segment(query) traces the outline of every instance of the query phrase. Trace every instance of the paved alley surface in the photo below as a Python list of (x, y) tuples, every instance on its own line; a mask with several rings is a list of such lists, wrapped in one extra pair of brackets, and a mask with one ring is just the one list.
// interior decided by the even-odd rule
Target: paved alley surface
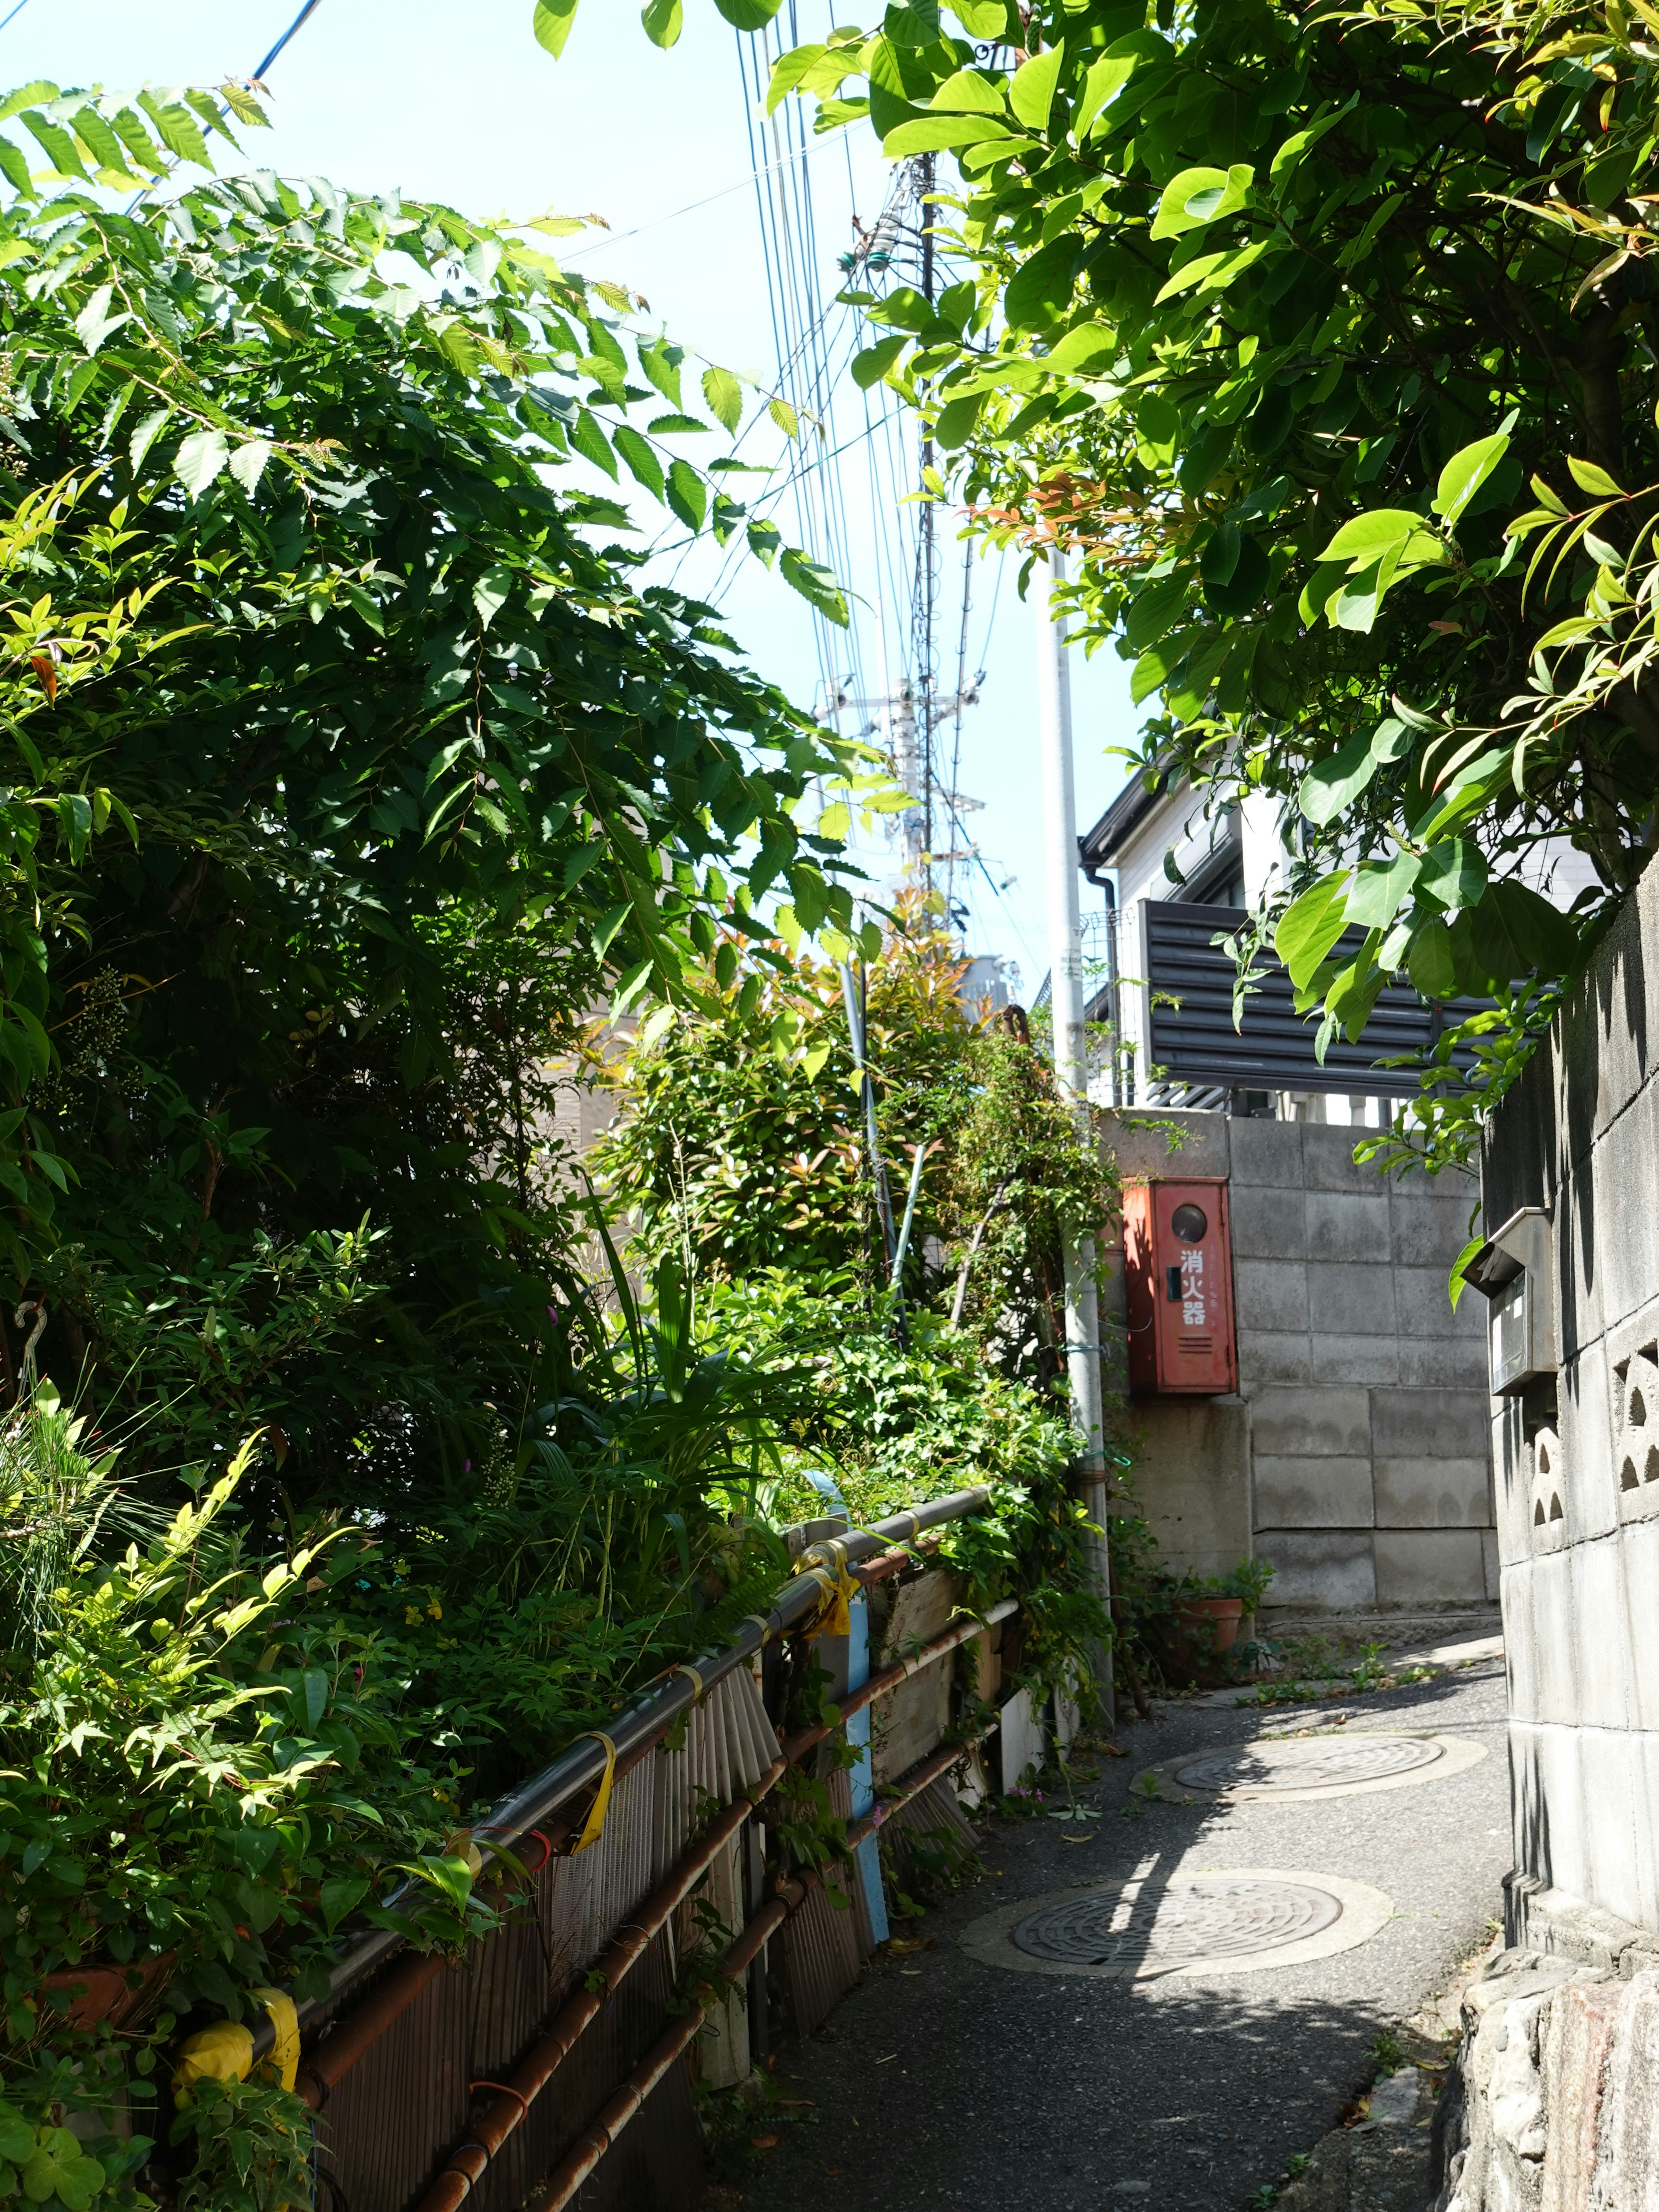
[[(1415, 1688), (1288, 1711), (1161, 1705), (1157, 1722), (1122, 1727), (1123, 1759), (1101, 1759), (1101, 1778), (1078, 1794), (1102, 1814), (1077, 1826), (1044, 1818), (994, 1825), (984, 1849), (991, 1873), (902, 1932), (932, 1938), (926, 1950), (881, 1958), (817, 2036), (780, 2056), (779, 2088), (801, 2103), (763, 2121), (778, 2139), (742, 2179), (744, 2212), (866, 2212), (869, 2205), (994, 2207), (1000, 2212), (1236, 2212), (1298, 2151), (1310, 2151), (1373, 2072), (1370, 2047), (1382, 2029), (1411, 2017), (1490, 1936), (1510, 1859), (1503, 1660), (1494, 1656)], [(995, 1909), (1085, 1883), (1128, 1880), (1153, 1861), (1152, 1881), (1211, 1869), (1264, 1869), (1338, 1878), (1384, 1893), (1394, 1911), (1358, 1948), (1245, 1972), (1190, 1972), (1145, 1980), (1012, 1970), (967, 1954), (957, 1939)], [(1413, 1786), (1308, 1801), (1141, 1804), (1133, 1795), (1133, 1778), (1152, 1765), (1331, 1723), (1346, 1710), (1350, 1731), (1432, 1731), (1488, 1754)]]

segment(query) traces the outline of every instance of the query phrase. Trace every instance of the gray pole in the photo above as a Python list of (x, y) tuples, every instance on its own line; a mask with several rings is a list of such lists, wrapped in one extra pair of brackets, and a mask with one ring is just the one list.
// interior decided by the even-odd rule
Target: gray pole
[[(1045, 821), (1045, 853), (1054, 1063), (1058, 1089), (1073, 1105), (1080, 1135), (1088, 1136), (1087, 1063), (1068, 665), (1065, 633), (1051, 606), (1052, 588), (1065, 579), (1065, 554), (1056, 546), (1033, 568), (1030, 588), (1038, 633), (1038, 686)], [(1067, 1239), (1064, 1256), (1067, 1363), (1073, 1420), (1081, 1437), (1077, 1464), (1090, 1518), (1103, 1533), (1107, 1519), (1099, 1328), (1092, 1235)], [(1109, 1549), (1103, 1534), (1091, 1544), (1095, 1589), (1104, 1604), (1110, 1601)], [(1109, 1717), (1113, 1704), (1110, 1653), (1101, 1654), (1100, 1687)]]

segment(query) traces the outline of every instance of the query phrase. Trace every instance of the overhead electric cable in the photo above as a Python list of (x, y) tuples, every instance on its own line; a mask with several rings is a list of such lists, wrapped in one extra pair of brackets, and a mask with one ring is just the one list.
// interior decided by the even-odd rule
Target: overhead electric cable
[(28, 0), (15, 0), (15, 3), (0, 22), (0, 30), (3, 30), (22, 10), (28, 3)]
[(268, 70), (289, 43), (319, 4), (319, 0), (307, 0), (296, 15), (253, 71), (252, 82), (261, 82)]

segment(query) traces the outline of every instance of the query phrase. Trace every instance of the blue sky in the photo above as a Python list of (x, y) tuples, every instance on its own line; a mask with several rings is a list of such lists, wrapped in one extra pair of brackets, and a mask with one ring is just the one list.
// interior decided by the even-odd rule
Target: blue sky
[[(270, 74), (271, 132), (250, 134), (250, 161), (361, 188), (443, 199), (474, 215), (599, 212), (611, 224), (562, 249), (577, 268), (614, 277), (645, 296), (678, 343), (772, 386), (776, 355), (735, 37), (708, 0), (687, 0), (682, 41), (666, 55), (648, 45), (629, 0), (585, 0), (563, 58), (556, 64), (532, 39), (530, 1), (323, 0)], [(1029, 994), (1047, 969), (1032, 617), (1014, 596), (1012, 562), (998, 592), (995, 562), (975, 571), (968, 664), (988, 668), (982, 702), (963, 717), (959, 789), (986, 802), (965, 821), (988, 866), (964, 867), (970, 950), (1017, 958)], [(106, 0), (29, 0), (0, 33), (0, 87), (43, 76), (64, 85), (206, 82), (249, 72), (296, 12), (299, 0), (154, 0), (143, 9)], [(877, 689), (876, 603), (885, 597), (890, 668), (905, 651), (878, 550), (896, 541), (889, 480), (868, 465), (872, 444), (902, 466), (907, 446), (896, 428), (867, 438), (859, 411), (837, 416), (844, 580), (860, 599), (842, 658)], [(850, 241), (852, 213), (871, 222), (885, 197), (889, 171), (866, 133), (817, 143), (807, 158), (815, 229), (797, 276), (806, 296), (827, 303), (837, 285), (835, 256)], [(759, 667), (809, 708), (822, 696), (818, 639), (804, 601), (750, 562), (721, 586), (728, 623)], [(1103, 748), (1133, 738), (1126, 666), (1108, 653), (1087, 663), (1072, 656), (1079, 826), (1085, 827), (1123, 779)], [(961, 613), (962, 553), (948, 516), (941, 525), (940, 665), (954, 674)], [(796, 0), (803, 37), (818, 33), (825, 0)], [(774, 461), (783, 441), (768, 427), (744, 452)], [(839, 308), (825, 323), (843, 354), (852, 339)], [(684, 580), (703, 590), (715, 575), (691, 563)]]

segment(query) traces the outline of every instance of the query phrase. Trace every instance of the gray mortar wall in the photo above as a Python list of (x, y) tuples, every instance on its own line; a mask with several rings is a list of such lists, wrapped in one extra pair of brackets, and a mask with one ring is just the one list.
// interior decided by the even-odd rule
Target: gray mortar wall
[[(1527, 1204), (1552, 1212), (1562, 1362), (1556, 1382), (1493, 1404), (1502, 1592), (1510, 1687), (1510, 1747), (1516, 1875), (1647, 1930), (1659, 1928), (1659, 1480), (1644, 1480), (1650, 1440), (1659, 1434), (1659, 1405), (1632, 1405), (1644, 1352), (1659, 1340), (1659, 872), (1650, 867), (1551, 1032), (1493, 1119), (1483, 1163), (1488, 1229)], [(1552, 1429), (1559, 1437), (1550, 1492), (1561, 1498), (1563, 1518), (1534, 1525), (1533, 1486)], [(1626, 1460), (1634, 1487), (1620, 1487)]]
[[(1454, 1316), (1446, 1297), (1447, 1273), (1468, 1238), (1473, 1185), (1415, 1174), (1398, 1182), (1352, 1162), (1353, 1131), (1176, 1109), (1140, 1115), (1126, 1110), (1110, 1116), (1107, 1141), (1122, 1176), (1224, 1177), (1229, 1182), (1239, 1372), (1237, 1397), (1137, 1399), (1131, 1417), (1142, 1438), (1136, 1483), (1166, 1558), (1200, 1573), (1224, 1571), (1252, 1553), (1275, 1566), (1267, 1608), (1339, 1613), (1477, 1604), (1495, 1597), (1498, 1560), (1490, 1474), (1483, 1304), (1471, 1293)], [(1171, 1149), (1171, 1124), (1186, 1140)], [(1112, 1302), (1121, 1318), (1121, 1280)]]

